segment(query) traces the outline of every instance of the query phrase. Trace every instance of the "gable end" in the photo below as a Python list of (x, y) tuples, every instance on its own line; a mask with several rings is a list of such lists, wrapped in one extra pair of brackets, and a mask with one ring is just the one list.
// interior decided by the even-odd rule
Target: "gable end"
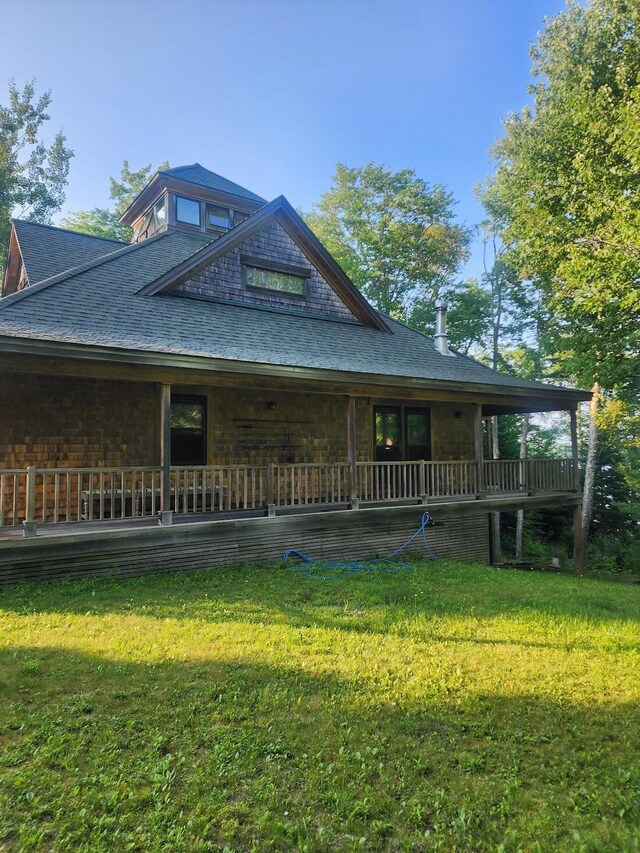
[[(358, 318), (345, 304), (328, 282), (308, 260), (300, 249), (276, 220), (271, 220), (259, 231), (219, 258), (212, 264), (177, 286), (173, 293), (219, 299), (354, 322), (359, 322)], [(273, 279), (274, 286), (255, 284), (260, 277), (252, 274), (264, 271), (266, 281)], [(282, 281), (283, 289), (278, 289), (278, 276)]]
[(307, 261), (333, 290), (344, 304), (362, 324), (392, 335), (391, 330), (382, 317), (365, 299), (327, 250), (282, 195), (250, 216), (243, 222), (158, 278), (138, 291), (137, 295), (150, 296), (160, 293), (171, 293), (240, 245), (251, 236), (256, 234), (274, 219), (303, 254)]

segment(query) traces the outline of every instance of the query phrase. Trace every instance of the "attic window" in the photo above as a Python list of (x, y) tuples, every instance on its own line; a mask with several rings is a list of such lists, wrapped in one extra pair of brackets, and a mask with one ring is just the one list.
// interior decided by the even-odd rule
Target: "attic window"
[(191, 225), (200, 226), (200, 202), (192, 199), (176, 196), (176, 220), (182, 223)]
[(245, 284), (249, 289), (270, 290), (298, 297), (304, 297), (306, 293), (306, 280), (310, 274), (308, 270), (262, 259), (242, 257)]

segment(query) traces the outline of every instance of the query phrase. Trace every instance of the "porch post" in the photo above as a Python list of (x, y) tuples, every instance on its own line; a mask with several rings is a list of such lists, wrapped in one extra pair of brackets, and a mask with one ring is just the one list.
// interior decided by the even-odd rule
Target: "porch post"
[(483, 499), (486, 495), (484, 480), (483, 457), (483, 429), (482, 404), (476, 404), (474, 408), (474, 451), (476, 470), (476, 495), (477, 499)]
[(349, 473), (349, 502), (352, 509), (359, 509), (359, 498), (357, 492), (356, 437), (356, 419), (355, 398), (350, 395), (347, 399), (347, 429), (348, 451)]
[(569, 412), (570, 416), (571, 443), (572, 451), (573, 483), (573, 491), (580, 492), (580, 478), (579, 465), (578, 444), (577, 421), (577, 407), (573, 407)]
[(171, 456), (171, 425), (170, 421), (171, 401), (171, 385), (167, 383), (162, 383), (161, 388), (160, 423), (161, 480), (160, 507), (160, 524), (165, 525), (172, 525), (172, 512), (170, 508), (171, 490), (170, 470)]
[(27, 467), (26, 486), (26, 518), (23, 522), (23, 537), (30, 538), (37, 536), (37, 527), (35, 518), (36, 496), (36, 468), (32, 466)]

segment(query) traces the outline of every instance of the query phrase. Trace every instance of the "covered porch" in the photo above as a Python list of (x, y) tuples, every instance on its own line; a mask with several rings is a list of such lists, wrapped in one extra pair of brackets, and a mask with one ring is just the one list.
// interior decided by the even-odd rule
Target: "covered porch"
[[(5, 355), (5, 372), (0, 373), (0, 404), (3, 387), (14, 408), (11, 425), (0, 443), (0, 547), (20, 539), (73, 537), (82, 531), (111, 536), (113, 532), (197, 522), (227, 524), (235, 520), (305, 517), (322, 514), (335, 525), (337, 514), (358, 515), (357, 510), (429, 509), (431, 514), (471, 513), (478, 517), (502, 509), (558, 505), (580, 509), (577, 455), (576, 404), (569, 392), (517, 390), (442, 383), (371, 384), (368, 377), (281, 375), (271, 369), (258, 376), (232, 371), (196, 371), (167, 366), (115, 364), (67, 359), (21, 358)], [(485, 420), (496, 414), (568, 410), (571, 427), (571, 453), (561, 459), (489, 459), (486, 451)]]
[(35, 468), (0, 470), (0, 533), (30, 536), (47, 533), (52, 526), (108, 522), (127, 522), (152, 519), (166, 525), (185, 517), (192, 521), (330, 510), (417, 504), (429, 507), (452, 501), (495, 501), (500, 498), (562, 495), (578, 491), (573, 459), (503, 460), (380, 462), (330, 463), (205, 466), (180, 467), (169, 466), (166, 478), (162, 466), (83, 468)]

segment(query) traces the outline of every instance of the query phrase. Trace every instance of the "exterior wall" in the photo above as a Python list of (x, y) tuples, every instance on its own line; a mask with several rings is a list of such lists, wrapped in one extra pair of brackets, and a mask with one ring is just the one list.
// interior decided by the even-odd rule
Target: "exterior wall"
[[(159, 464), (158, 397), (154, 384), (119, 381), (0, 373), (0, 468), (51, 467), (87, 467), (155, 465)], [(208, 400), (208, 464), (262, 464), (285, 461), (329, 463), (347, 461), (347, 397), (208, 387), (174, 387), (175, 393), (204, 394)], [(432, 456), (434, 460), (468, 460), (474, 457), (473, 409), (471, 405), (431, 403)], [(357, 457), (359, 461), (373, 460), (373, 400), (356, 400)]]
[[(180, 286), (177, 290), (190, 294), (230, 300), (298, 312), (309, 313), (357, 322), (355, 317), (325, 280), (310, 264), (303, 253), (277, 222), (272, 221), (261, 231), (250, 237), (211, 266)], [(241, 254), (305, 268), (311, 273), (307, 281), (306, 299), (272, 291), (249, 290), (243, 284), (241, 260)]]
[(157, 465), (159, 461), (157, 430), (158, 422), (158, 403), (154, 385), (119, 381), (0, 373), (0, 468), (51, 467), (69, 467)]
[(436, 403), (431, 405), (432, 460), (445, 460), (458, 461), (473, 460), (475, 455), (474, 428), (474, 405), (465, 404)]
[[(208, 464), (233, 464), (262, 465), (270, 462), (325, 463), (347, 461), (347, 400), (346, 396), (311, 395), (253, 390), (187, 386), (174, 388), (175, 393), (201, 394), (207, 396)], [(365, 461), (370, 459), (372, 437), (371, 406), (365, 399), (357, 399), (356, 404), (356, 444), (358, 460)]]

